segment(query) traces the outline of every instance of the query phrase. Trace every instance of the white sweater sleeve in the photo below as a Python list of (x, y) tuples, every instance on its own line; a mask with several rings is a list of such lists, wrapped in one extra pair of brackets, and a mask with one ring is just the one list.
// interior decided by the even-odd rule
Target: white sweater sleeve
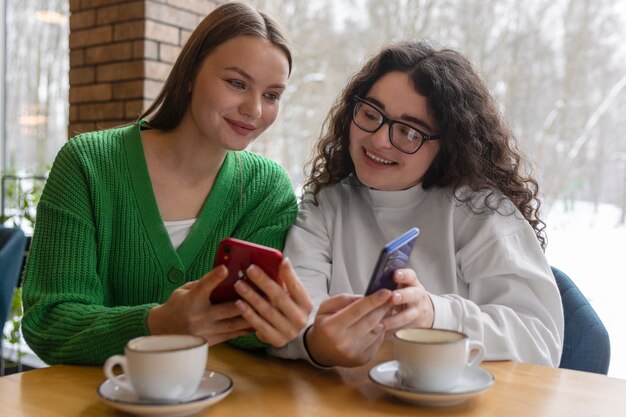
[(544, 256), (536, 242), (533, 233), (525, 230), (519, 230), (484, 243), (478, 248), (469, 245), (457, 254), (459, 277), (469, 288), (469, 296), (465, 298), (455, 294), (431, 295), (435, 311), (434, 327), (458, 330), (477, 340), (482, 340), (487, 349), (486, 360), (514, 360), (558, 367), (562, 350), (563, 320), (562, 303), (553, 276)]
[(314, 307), (309, 317), (309, 325), (302, 330), (297, 338), (281, 348), (269, 348), (268, 352), (275, 356), (288, 359), (306, 359), (313, 365), (318, 366), (309, 356), (304, 343), (304, 337), (306, 330), (313, 321), (320, 304), (329, 297), (328, 289), (331, 273), (332, 256), (330, 252), (331, 247), (321, 208), (311, 202), (305, 202), (300, 205), (298, 217), (288, 234), (283, 255), (289, 258), (298, 276), (313, 302)]

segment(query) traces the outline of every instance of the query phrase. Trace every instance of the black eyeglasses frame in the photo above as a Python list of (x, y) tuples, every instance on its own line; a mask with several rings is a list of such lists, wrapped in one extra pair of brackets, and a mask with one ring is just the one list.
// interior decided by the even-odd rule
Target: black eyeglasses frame
[[(417, 153), (424, 143), (430, 140), (437, 140), (441, 137), (439, 134), (433, 135), (429, 135), (417, 128), (402, 121), (395, 120), (389, 117), (372, 103), (358, 96), (354, 96), (354, 103), (352, 114), (352, 120), (359, 129), (369, 133), (374, 133), (380, 129), (384, 124), (388, 124), (389, 133), (388, 134), (391, 144), (400, 151), (406, 154), (413, 154)], [(392, 126), (395, 124), (400, 124), (419, 133), (422, 139), (419, 146), (413, 151), (408, 151), (401, 148), (395, 143), (394, 143)], [(372, 130), (365, 129), (357, 123), (356, 116), (357, 106), (359, 102), (372, 108), (381, 115), (382, 121), (376, 129)]]

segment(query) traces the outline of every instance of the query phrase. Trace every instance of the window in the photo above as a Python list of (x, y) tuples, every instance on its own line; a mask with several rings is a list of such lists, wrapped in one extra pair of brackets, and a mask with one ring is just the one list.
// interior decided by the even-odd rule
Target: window
[[(3, 175), (2, 188), (3, 215), (15, 215), (19, 212), (33, 209), (32, 195), (42, 188), (42, 180), (60, 147), (67, 140), (69, 72), (69, 0), (31, 0), (11, 1), (3, 0), (2, 5), (2, 22), (4, 26), (2, 42), (2, 77), (1, 134), (0, 169)], [(18, 214), (13, 223), (28, 228)]]

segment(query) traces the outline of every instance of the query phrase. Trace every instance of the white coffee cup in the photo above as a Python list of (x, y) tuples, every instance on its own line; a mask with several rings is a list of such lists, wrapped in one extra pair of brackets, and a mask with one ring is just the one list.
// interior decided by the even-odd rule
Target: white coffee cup
[[(208, 353), (208, 345), (205, 339), (199, 336), (191, 335), (153, 335), (135, 338), (129, 341), (125, 347), (123, 355), (114, 355), (107, 359), (103, 367), (106, 377), (115, 384), (135, 393), (142, 399), (162, 401), (171, 401), (182, 400), (191, 396), (197, 389), (202, 379), (206, 365)], [(119, 365), (127, 378), (122, 379), (113, 373), (113, 368)]]
[(393, 349), (394, 355), (399, 364), (397, 376), (402, 384), (413, 389), (426, 392), (442, 392), (455, 386), (466, 368), (479, 366), (485, 354), (485, 349), (482, 343), (478, 341), (470, 340), (465, 334), (450, 330), (419, 328), (417, 329), (402, 329), (395, 332), (393, 343)]

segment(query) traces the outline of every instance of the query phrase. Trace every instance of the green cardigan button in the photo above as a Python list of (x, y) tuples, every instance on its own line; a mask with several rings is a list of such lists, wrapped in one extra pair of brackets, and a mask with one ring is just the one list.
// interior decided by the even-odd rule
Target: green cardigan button
[(185, 278), (185, 274), (184, 273), (181, 269), (174, 267), (173, 267), (169, 270), (168, 275), (168, 280), (173, 283), (178, 283), (182, 282)]

